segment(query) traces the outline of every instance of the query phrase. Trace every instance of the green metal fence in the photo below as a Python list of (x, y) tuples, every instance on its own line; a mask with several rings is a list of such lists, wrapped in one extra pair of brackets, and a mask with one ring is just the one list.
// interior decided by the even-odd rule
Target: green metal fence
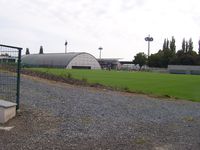
[(6, 100), (7, 101), (16, 102), (17, 106), (16, 108), (19, 109), (20, 91), (20, 78), (21, 60), (21, 54), (22, 48), (18, 47), (11, 46), (5, 45), (0, 44), (0, 99)]

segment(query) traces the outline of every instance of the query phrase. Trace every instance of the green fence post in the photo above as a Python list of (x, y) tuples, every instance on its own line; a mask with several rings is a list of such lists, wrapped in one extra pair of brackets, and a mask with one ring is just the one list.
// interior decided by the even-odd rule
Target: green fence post
[(19, 109), (19, 105), (20, 91), (20, 77), (21, 63), (21, 54), (22, 48), (19, 48), (18, 51), (18, 55), (17, 70), (17, 89), (16, 102), (17, 104), (16, 109), (18, 110)]

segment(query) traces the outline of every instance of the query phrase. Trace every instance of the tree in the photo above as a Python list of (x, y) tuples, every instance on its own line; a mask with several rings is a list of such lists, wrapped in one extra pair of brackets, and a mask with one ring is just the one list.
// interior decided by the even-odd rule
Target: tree
[(167, 38), (166, 49), (163, 50), (169, 50), (169, 40)]
[(0, 56), (11, 57), (8, 53), (4, 53), (6, 54), (1, 54)]
[(171, 60), (172, 59), (175, 57), (176, 46), (175, 45), (175, 39), (173, 36), (171, 41), (170, 42), (167, 38), (166, 43), (166, 47), (162, 50), (164, 51), (159, 51), (156, 57), (161, 57), (159, 58), (160, 60), (160, 64), (159, 62), (160, 66), (158, 67), (162, 67), (166, 68), (169, 64), (169, 63)]
[(142, 52), (139, 53), (135, 55), (137, 56), (134, 56), (133, 64), (134, 63), (135, 64), (139, 64), (140, 68), (141, 71), (141, 67), (144, 65), (146, 65), (147, 61), (147, 55)]
[(26, 55), (29, 55), (30, 54), (29, 49), (30, 48), (26, 48)]
[(148, 57), (148, 66), (151, 67), (155, 67), (162, 68), (163, 66), (163, 57), (164, 53), (163, 50), (159, 50), (158, 53), (152, 54)]
[(200, 39), (198, 43), (199, 45), (198, 51), (199, 49), (198, 53), (200, 56)]
[(176, 53), (176, 49), (175, 40), (174, 36), (172, 36), (172, 40), (170, 42), (170, 50), (174, 53)]
[(177, 51), (175, 58), (170, 61), (170, 64), (175, 65), (198, 65), (200, 63), (198, 55), (195, 51), (189, 51), (186, 53), (182, 51), (184, 50), (181, 50)]
[(185, 43), (185, 53), (187, 53), (189, 49), (189, 45), (187, 40)]
[(193, 51), (193, 42), (191, 37), (189, 40), (188, 50), (191, 51), (189, 52)]
[(40, 49), (39, 54), (43, 54), (43, 46), (40, 46)]
[(184, 53), (186, 49), (186, 46), (185, 37), (182, 42), (182, 49)]
[(192, 38), (186, 41), (184, 37), (182, 43), (182, 49), (176, 52), (175, 38), (173, 36), (172, 39), (169, 41), (168, 39), (164, 39), (163, 48), (163, 49), (158, 51), (157, 53), (153, 54), (148, 57), (148, 66), (151, 67), (157, 67), (164, 68), (168, 67), (169, 64), (176, 65), (200, 65), (200, 40), (199, 38), (198, 44), (199, 46), (198, 51), (199, 49), (198, 55), (194, 50)]
[(167, 39), (165, 39), (163, 44), (163, 48), (164, 52), (165, 50), (169, 50), (169, 40)]
[(164, 39), (163, 48), (163, 50), (166, 49), (167, 45), (166, 39)]

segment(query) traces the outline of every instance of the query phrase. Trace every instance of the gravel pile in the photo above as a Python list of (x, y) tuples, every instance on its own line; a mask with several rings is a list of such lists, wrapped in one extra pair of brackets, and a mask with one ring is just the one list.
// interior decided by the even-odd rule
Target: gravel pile
[(168, 149), (195, 149), (200, 149), (200, 103), (191, 102), (178, 100), (178, 101), (163, 99), (151, 98), (146, 96), (130, 94), (119, 92), (115, 92), (107, 90), (68, 85), (55, 82), (50, 82), (46, 80), (34, 79), (27, 77), (23, 77), (21, 85), (21, 111), (16, 118), (10, 121), (6, 124), (1, 126), (15, 126), (11, 131), (0, 131), (0, 149), (87, 149), (153, 149), (157, 150)]

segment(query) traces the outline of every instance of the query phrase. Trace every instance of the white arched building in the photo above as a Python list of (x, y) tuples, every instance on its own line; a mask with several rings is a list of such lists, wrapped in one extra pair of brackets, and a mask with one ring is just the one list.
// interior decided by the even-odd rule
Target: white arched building
[(34, 54), (24, 55), (22, 58), (22, 65), (26, 66), (35, 67), (52, 67), (57, 68), (76, 69), (101, 69), (101, 67), (95, 57), (88, 53), (79, 53), (71, 52), (69, 53), (58, 53), (40, 54)]

